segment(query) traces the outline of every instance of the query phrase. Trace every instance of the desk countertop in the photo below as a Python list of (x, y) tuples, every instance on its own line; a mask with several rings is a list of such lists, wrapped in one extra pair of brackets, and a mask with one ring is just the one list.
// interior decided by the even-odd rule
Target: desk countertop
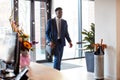
[(61, 72), (50, 67), (48, 67), (44, 65), (32, 62), (31, 61), (30, 68), (30, 69), (27, 75), (29, 76), (30, 80), (68, 80)]

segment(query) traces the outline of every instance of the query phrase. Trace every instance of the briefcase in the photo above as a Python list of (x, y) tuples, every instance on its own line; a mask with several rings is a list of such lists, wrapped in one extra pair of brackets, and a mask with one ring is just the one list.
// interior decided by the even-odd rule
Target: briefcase
[(46, 51), (49, 55), (53, 55), (54, 53), (54, 48), (53, 50), (48, 42), (46, 45)]

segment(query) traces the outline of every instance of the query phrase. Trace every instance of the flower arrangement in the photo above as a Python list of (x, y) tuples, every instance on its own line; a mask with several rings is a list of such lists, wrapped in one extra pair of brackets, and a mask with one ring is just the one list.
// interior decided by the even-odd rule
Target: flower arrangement
[(92, 45), (93, 47), (94, 45), (95, 51), (100, 47), (98, 46), (101, 46), (103, 50), (108, 47), (107, 46), (106, 44), (103, 44), (103, 39), (101, 39), (101, 43), (97, 43)]
[(29, 35), (25, 33), (23, 29), (21, 28), (22, 29), (18, 29), (20, 28), (18, 23), (16, 23), (18, 22), (13, 19), (13, 12), (12, 10), (12, 14), (9, 19), (11, 26), (11, 27), (14, 33), (15, 32), (16, 32), (18, 36), (18, 39), (20, 43), (20, 67), (22, 68), (26, 66), (29, 66), (30, 62), (30, 55), (27, 53), (31, 50), (32, 52), (34, 49), (33, 45), (37, 44), (39, 42), (34, 41), (36, 40), (30, 42), (29, 39)]
[(29, 39), (29, 35), (25, 34), (23, 29), (19, 29), (19, 26), (18, 28), (19, 25), (18, 26), (16, 22), (12, 20), (12, 22), (10, 19), (12, 30), (17, 33), (18, 33), (18, 38), (21, 44), (22, 51), (23, 50), (29, 50), (27, 51), (32, 50), (33, 52), (34, 48), (33, 50), (33, 45), (37, 44), (39, 42), (34, 41), (30, 42), (28, 41)]
[(13, 10), (9, 19), (13, 32), (19, 33), (18, 34), (18, 40), (20, 41), (21, 45), (22, 46), (20, 46), (22, 50), (29, 50), (27, 51), (32, 50), (33, 51), (34, 50), (33, 45), (37, 44), (39, 42), (34, 41), (30, 42), (28, 41), (29, 39), (29, 35), (25, 34), (23, 29), (21, 29), (23, 28), (19, 29), (19, 25), (13, 18)]

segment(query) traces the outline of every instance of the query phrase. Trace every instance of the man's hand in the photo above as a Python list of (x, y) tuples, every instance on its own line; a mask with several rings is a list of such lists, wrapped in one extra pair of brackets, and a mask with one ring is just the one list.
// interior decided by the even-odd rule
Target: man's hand
[(73, 45), (72, 42), (69, 42), (70, 47), (71, 49)]
[(51, 41), (50, 43), (50, 47), (53, 49), (55, 47), (55, 43)]

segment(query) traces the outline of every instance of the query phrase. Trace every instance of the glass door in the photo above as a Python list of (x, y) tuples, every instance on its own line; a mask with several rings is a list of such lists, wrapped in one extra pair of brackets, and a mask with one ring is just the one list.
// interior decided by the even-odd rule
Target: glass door
[(45, 32), (46, 16), (46, 2), (42, 1), (43, 2), (39, 1), (25, 0), (19, 0), (19, 24), (20, 28), (23, 28), (25, 33), (30, 35), (30, 39), (33, 38), (35, 39), (35, 41), (39, 42), (39, 43), (35, 45), (35, 50), (32, 52), (30, 52), (31, 60), (32, 61), (44, 60), (46, 59), (45, 56)]
[[(52, 18), (56, 17), (55, 16), (55, 11), (54, 11), (56, 7), (62, 7), (63, 9), (63, 17), (62, 18), (66, 20), (67, 20), (68, 25), (68, 29), (70, 36), (72, 40), (73, 46), (72, 48), (69, 48), (69, 45), (67, 41), (66, 42), (66, 46), (64, 48), (63, 59), (67, 59), (80, 57), (78, 56), (80, 55), (76, 52), (75, 54), (75, 46), (77, 41), (78, 43), (78, 35), (79, 37), (78, 32), (78, 0), (73, 0), (75, 1), (69, 0), (53, 0), (52, 5), (53, 3), (52, 8)], [(68, 3), (69, 1), (69, 5)], [(67, 3), (67, 7), (66, 5)]]
[(35, 37), (36, 41), (40, 41), (39, 42), (36, 46), (36, 59), (37, 61), (44, 60), (45, 60), (45, 31), (46, 17), (46, 2), (35, 1)]

